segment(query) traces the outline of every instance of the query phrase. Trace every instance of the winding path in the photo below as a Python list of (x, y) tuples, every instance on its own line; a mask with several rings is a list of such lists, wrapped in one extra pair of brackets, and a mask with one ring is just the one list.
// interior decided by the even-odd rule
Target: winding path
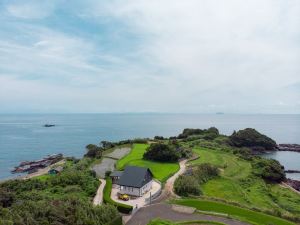
[(105, 186), (106, 182), (106, 180), (104, 179), (99, 179), (101, 183), (97, 191), (96, 195), (93, 200), (93, 205), (101, 205), (103, 200), (103, 190)]

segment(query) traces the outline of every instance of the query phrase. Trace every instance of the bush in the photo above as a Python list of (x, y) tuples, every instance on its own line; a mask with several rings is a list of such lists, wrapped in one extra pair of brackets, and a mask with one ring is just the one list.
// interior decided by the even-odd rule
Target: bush
[(98, 146), (93, 144), (90, 144), (86, 146), (87, 152), (84, 156), (84, 157), (95, 158), (101, 158), (102, 154), (103, 148), (102, 148)]
[(116, 206), (119, 212), (128, 214), (132, 211), (133, 207), (128, 205), (116, 202), (112, 200), (110, 196), (111, 196), (112, 185), (112, 181), (111, 178), (106, 178), (106, 184), (104, 188), (103, 195), (103, 199), (104, 203), (110, 204)]
[(181, 196), (196, 195), (201, 195), (200, 186), (196, 179), (195, 180), (193, 176), (179, 176), (176, 180), (174, 184), (174, 189), (175, 193)]
[(193, 170), (193, 176), (197, 179), (199, 183), (204, 183), (213, 178), (219, 176), (219, 169), (215, 166), (211, 164), (207, 163), (203, 163), (205, 164), (201, 164), (194, 169)]
[(266, 180), (272, 182), (278, 182), (278, 183), (286, 179), (285, 175), (284, 168), (278, 161), (273, 159), (269, 159), (257, 158), (257, 160), (256, 158), (252, 164), (254, 173), (254, 174), (261, 177)]
[(157, 161), (168, 162), (176, 162), (181, 157), (181, 153), (174, 148), (173, 146), (162, 143), (153, 143), (155, 144), (151, 144), (146, 151), (143, 156), (144, 159)]
[(265, 135), (264, 135), (260, 133), (254, 129), (250, 128), (246, 128), (246, 129), (235, 132), (229, 137), (229, 141), (230, 145), (238, 147), (249, 147), (253, 149), (260, 150), (272, 150), (276, 149), (277, 146), (275, 141)]

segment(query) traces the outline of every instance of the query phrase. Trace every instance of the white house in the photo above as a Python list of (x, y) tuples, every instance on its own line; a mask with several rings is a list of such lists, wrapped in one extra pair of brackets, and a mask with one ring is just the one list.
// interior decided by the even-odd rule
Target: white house
[(152, 183), (153, 175), (149, 168), (140, 167), (132, 166), (127, 166), (122, 174), (116, 183), (119, 185), (119, 189), (121, 194), (127, 194), (133, 196), (142, 196), (152, 188)]

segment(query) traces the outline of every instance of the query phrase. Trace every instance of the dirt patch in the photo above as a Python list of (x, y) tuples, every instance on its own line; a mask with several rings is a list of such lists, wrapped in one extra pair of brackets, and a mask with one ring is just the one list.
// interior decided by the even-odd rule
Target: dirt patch
[(127, 147), (123, 147), (121, 148), (117, 148), (112, 152), (104, 156), (107, 157), (108, 157), (116, 159), (120, 159), (127, 155), (131, 150), (131, 148)]
[(105, 178), (105, 172), (108, 171), (114, 171), (115, 167), (116, 160), (109, 158), (103, 158), (101, 162), (102, 163), (97, 164), (92, 167), (92, 171), (93, 170), (95, 171), (97, 176), (101, 178)]

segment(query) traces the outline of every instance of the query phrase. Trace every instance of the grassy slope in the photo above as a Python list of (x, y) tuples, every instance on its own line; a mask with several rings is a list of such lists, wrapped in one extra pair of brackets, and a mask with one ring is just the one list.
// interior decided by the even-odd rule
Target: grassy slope
[(218, 202), (203, 200), (189, 199), (186, 199), (182, 200), (177, 200), (176, 203), (179, 204), (194, 207), (198, 209), (198, 210), (207, 211), (213, 211), (215, 212), (228, 214), (232, 216), (251, 223), (253, 224), (262, 225), (294, 225), (294, 223), (285, 220), (272, 216), (246, 209), (241, 208), (236, 206), (233, 206)]
[(179, 169), (179, 167), (178, 163), (164, 163), (151, 161), (147, 160), (143, 160), (143, 155), (146, 150), (148, 146), (147, 144), (134, 144), (132, 151), (127, 155), (121, 159), (117, 161), (117, 165), (116, 166), (118, 170), (122, 170), (127, 165), (142, 166), (150, 168), (154, 175), (154, 177), (162, 182), (167, 181), (165, 180)]
[(211, 150), (203, 148), (197, 148), (193, 151), (200, 156), (200, 158), (190, 163), (193, 165), (209, 162), (222, 168), (221, 177), (211, 180), (202, 186), (202, 190), (205, 196), (220, 198), (231, 201), (237, 202), (248, 207), (253, 207), (265, 210), (275, 210), (288, 215), (294, 214), (292, 215), (300, 216), (300, 195), (278, 185), (266, 184), (262, 179), (251, 176), (251, 166), (250, 162), (245, 161), (232, 154), (215, 150)]

